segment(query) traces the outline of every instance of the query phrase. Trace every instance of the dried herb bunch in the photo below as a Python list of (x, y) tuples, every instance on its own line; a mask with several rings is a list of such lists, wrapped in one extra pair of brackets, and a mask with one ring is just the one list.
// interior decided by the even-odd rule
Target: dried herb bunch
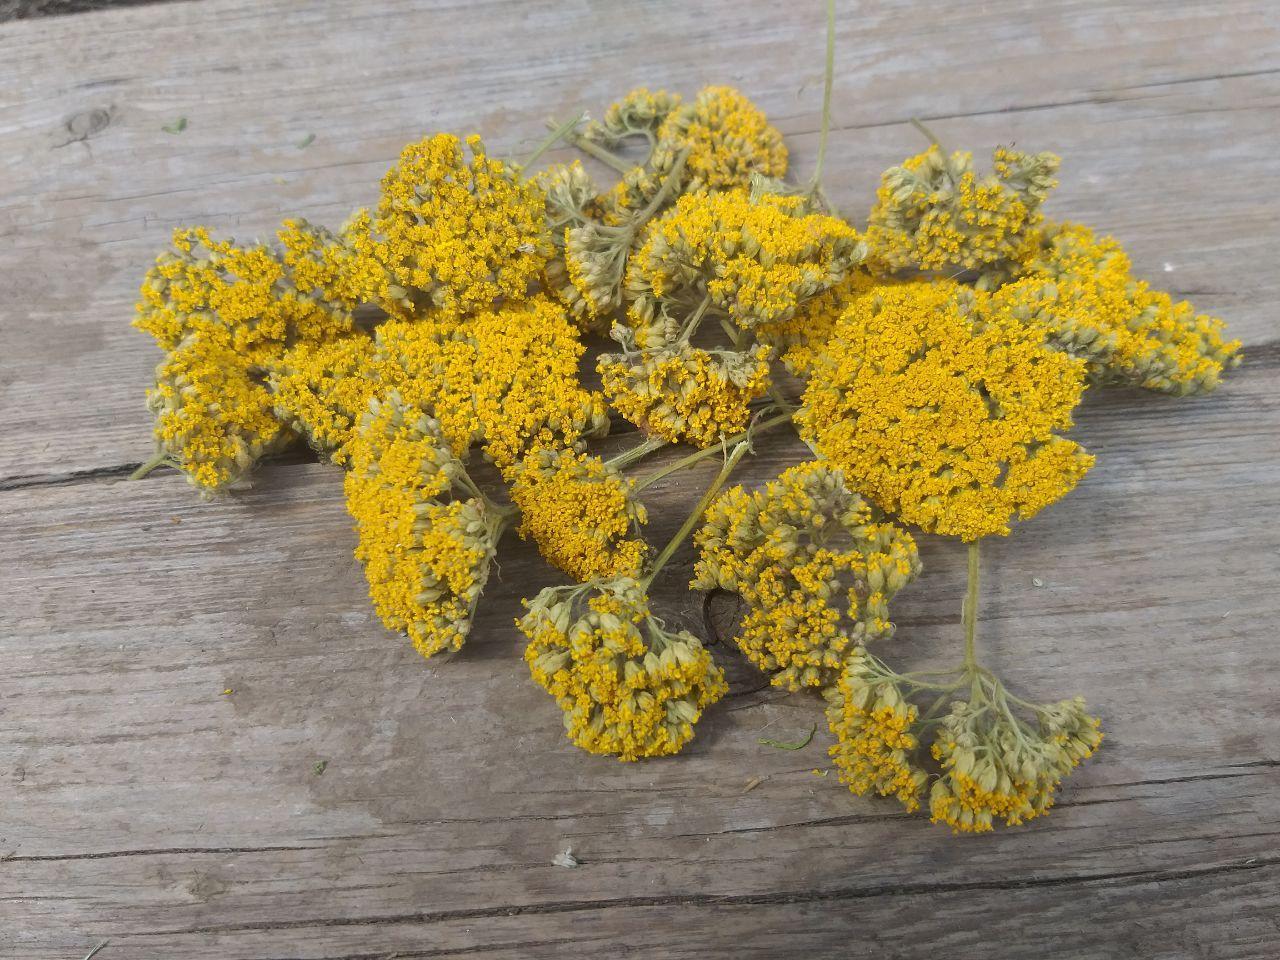
[[(1240, 355), (1221, 323), (1139, 280), (1119, 243), (1076, 223), (1046, 219), (1060, 161), (1053, 154), (996, 149), (989, 173), (937, 142), (885, 172), (862, 231), (837, 212), (822, 188), (833, 72), (832, 4), (818, 169), (804, 183), (789, 182), (784, 137), (738, 90), (711, 86), (690, 96), (639, 88), (608, 107), (599, 121), (558, 123), (533, 156), (519, 163), (490, 155), (478, 138), (439, 133), (408, 146), (383, 178), (377, 202), (335, 230), (286, 219), (273, 243), (238, 244), (199, 227), (179, 230), (144, 279), (135, 323), (166, 351), (147, 401), (155, 416), (156, 453), (137, 474), (168, 464), (206, 497), (241, 488), (261, 459), (301, 442), (345, 472), (345, 492), (375, 613), (427, 657), (462, 648), (506, 533), (526, 538), (573, 582), (531, 597), (519, 624), (530, 674), (562, 708), (568, 739), (585, 750), (629, 761), (679, 752), (727, 689), (723, 672), (697, 636), (666, 625), (650, 603), (652, 581), (692, 535), (696, 554), (693, 589), (736, 592), (746, 604), (735, 644), (776, 686), (820, 692), (835, 742), (830, 756), (851, 792), (888, 795), (958, 832), (981, 832), (1043, 816), (1063, 778), (1098, 748), (1103, 734), (1079, 697), (1041, 704), (1014, 696), (977, 654), (979, 543), (1033, 517), (1079, 485), (1095, 458), (1068, 436), (1084, 393), (1116, 383), (1182, 397), (1212, 390)], [(899, 672), (890, 663), (911, 639), (896, 636), (889, 606), (921, 576), (915, 533), (952, 537), (968, 545), (968, 585), (956, 666), (932, 673)], [(714, 456), (723, 466), (673, 538), (657, 552), (645, 540), (644, 490), (660, 478)], [(781, 429), (793, 429), (812, 453), (758, 488), (726, 487), (738, 465)], [(545, 151), (563, 140), (617, 177), (601, 187), (578, 160), (531, 170)], [(607, 460), (591, 444), (608, 433), (612, 413), (638, 428), (639, 441)], [(608, 334), (613, 348), (594, 351), (602, 389), (585, 387), (578, 371), (591, 334)], [(650, 453), (678, 444), (694, 450), (643, 478), (633, 471)], [(501, 484), (476, 482), (481, 459)]]

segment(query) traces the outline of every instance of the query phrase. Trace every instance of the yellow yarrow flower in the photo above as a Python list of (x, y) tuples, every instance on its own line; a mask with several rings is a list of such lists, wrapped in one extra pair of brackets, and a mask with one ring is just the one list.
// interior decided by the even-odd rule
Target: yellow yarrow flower
[(704, 709), (728, 692), (723, 675), (696, 637), (684, 631), (671, 633), (651, 614), (645, 589), (634, 579), (625, 577), (572, 587), (548, 587), (527, 603), (528, 613), (516, 623), (529, 640), (524, 656), (534, 680), (555, 697), (565, 715), (565, 728), (570, 740), (582, 749), (628, 761), (677, 753), (691, 738)]
[(1119, 382), (1177, 395), (1206, 392), (1216, 388), (1224, 370), (1239, 363), (1239, 341), (1226, 341), (1223, 321), (1195, 311), (1190, 303), (1173, 299), (1132, 276), (1129, 258), (1112, 237), (1097, 237), (1085, 226), (1067, 223), (1047, 226), (1025, 265), (1023, 277), (994, 291), (992, 307), (1044, 333), (1050, 344), (1088, 362), (1091, 378), (1101, 382)]
[(302, 344), (291, 350), (271, 372), (270, 385), (278, 415), (306, 440), (319, 455), (340, 466), (347, 464), (358, 424), (379, 386), (374, 374), (375, 341), (368, 334), (358, 332), (337, 340), (317, 345)]
[(838, 283), (801, 304), (793, 315), (784, 320), (763, 324), (754, 331), (761, 342), (771, 346), (786, 368), (794, 375), (803, 377), (807, 375), (823, 353), (834, 332), (837, 322), (854, 299), (875, 287), (892, 281), (877, 280), (862, 268), (854, 268)]
[(883, 796), (895, 796), (909, 812), (920, 808), (920, 796), (928, 776), (915, 757), (919, 747), (919, 717), (917, 708), (906, 699), (891, 671), (860, 647), (851, 652), (843, 667), (837, 684), (823, 692), (827, 700), (827, 719), (837, 742), (828, 749), (843, 782), (856, 795), (861, 796), (873, 790)]
[(1025, 254), (1030, 234), (1040, 221), (1039, 207), (1055, 184), (1060, 159), (1051, 153), (1025, 154), (1001, 147), (993, 155), (995, 173), (980, 179), (972, 166), (972, 154), (958, 151), (948, 156), (935, 144), (927, 150), (884, 172), (866, 232), (870, 260), (882, 271), (917, 270), (945, 272), (984, 271), (1008, 261), (1020, 260)]
[(289, 353), (271, 380), (280, 410), (319, 450), (341, 465), (347, 462), (355, 428), (370, 399), (395, 391), (404, 406), (435, 418), (450, 447), (460, 458), (475, 444), (505, 472), (514, 471), (529, 451), (549, 446), (572, 447), (607, 430), (608, 422), (602, 395), (585, 390), (578, 381), (578, 363), (584, 348), (562, 308), (543, 297), (524, 303), (510, 303), (468, 318), (465, 323), (429, 320), (387, 320), (378, 327), (372, 339), (360, 334), (324, 346), (299, 348)]
[(453, 313), (492, 309), (503, 299), (524, 300), (554, 252), (546, 222), (544, 196), (534, 183), (522, 179), (518, 170), (486, 154), (478, 136), (466, 140), (472, 159), (466, 160), (460, 139), (448, 134), (438, 134), (406, 147), (397, 162), (383, 178), (381, 198), (374, 215), (367, 221), (368, 235), (351, 240), (362, 245), (388, 278), (381, 297), (393, 312), (416, 312), (431, 305)]
[(352, 334), (351, 303), (340, 301), (288, 247), (279, 252), (260, 244), (242, 247), (229, 240), (214, 240), (203, 226), (174, 231), (173, 250), (160, 255), (142, 283), (134, 326), (152, 335), (170, 355), (157, 369), (157, 386), (148, 393), (148, 405), (156, 417), (155, 433), (158, 446), (204, 495), (224, 489), (245, 478), (260, 457), (285, 447), (294, 437), (274, 415), (270, 395), (262, 384), (292, 346), (317, 346)]
[(894, 524), (875, 520), (870, 507), (847, 487), (841, 471), (819, 460), (793, 466), (759, 490), (749, 491), (740, 486), (722, 493), (709, 509), (694, 542), (700, 552), (691, 586), (702, 590), (721, 589), (740, 594), (748, 607), (735, 641), (751, 662), (770, 675), (772, 684), (793, 689), (832, 684), (852, 649), (893, 633), (887, 602), (919, 573), (920, 565), (913, 537)]
[(301, 342), (320, 343), (349, 332), (352, 322), (348, 306), (328, 298), (295, 272), (291, 253), (279, 254), (264, 245), (239, 246), (230, 240), (214, 240), (204, 226), (174, 230), (173, 249), (160, 255), (142, 283), (134, 326), (152, 335), (163, 349), (172, 350), (192, 335), (230, 347), (261, 367), (278, 358), (288, 346)]
[(521, 512), (520, 536), (535, 540), (544, 558), (579, 581), (639, 575), (648, 545), (634, 534), (647, 520), (646, 508), (631, 495), (632, 482), (600, 458), (559, 448), (541, 448), (530, 454), (517, 470), (510, 495)]
[(523, 303), (512, 303), (471, 316), (464, 325), (392, 321), (378, 327), (374, 374), (387, 386), (399, 390), (407, 404), (428, 411), (441, 422), (444, 435), (459, 456), (473, 444), (480, 443), (486, 456), (506, 473), (516, 468), (530, 450), (553, 446), (569, 447), (607, 431), (608, 423), (603, 397), (580, 386), (577, 366), (584, 349), (576, 329), (561, 306), (542, 296)]
[(628, 315), (640, 347), (660, 346), (667, 335), (662, 323), (663, 305), (693, 309), (707, 296), (712, 309), (742, 331), (789, 319), (803, 302), (837, 284), (862, 257), (865, 249), (853, 228), (837, 218), (809, 212), (803, 198), (766, 194), (755, 197), (738, 190), (681, 196), (674, 208), (649, 224), (642, 247), (632, 258), (627, 271), (628, 294), (634, 301)]
[(358, 239), (368, 230), (368, 211), (358, 211), (337, 234), (299, 218), (286, 220), (277, 234), (282, 250), (282, 259), (298, 291), (318, 295), (323, 299), (349, 309), (374, 300), (385, 286), (386, 276), (382, 268), (361, 252)]
[(750, 417), (749, 403), (765, 394), (770, 383), (769, 348), (757, 346), (744, 353), (705, 350), (685, 345), (673, 350), (654, 350), (628, 354), (602, 354), (598, 361), (603, 387), (612, 407), (646, 433), (673, 442), (685, 441), (704, 448), (718, 442), (723, 437), (743, 431)]
[(643, 86), (630, 91), (621, 99), (609, 105), (600, 121), (592, 121), (583, 128), (581, 136), (587, 140), (611, 147), (630, 137), (644, 136), (652, 143), (656, 142), (657, 131), (666, 119), (681, 103), (681, 96), (663, 90), (651, 91)]
[(709, 86), (700, 91), (694, 101), (669, 109), (658, 130), (658, 139), (670, 145), (673, 150), (689, 150), (686, 173), (690, 179), (689, 192), (705, 188), (716, 190), (749, 187), (752, 175), (781, 179), (787, 172), (788, 155), (781, 133), (767, 121), (766, 115), (739, 91), (726, 86)]
[(1084, 701), (1078, 698), (1035, 709), (1038, 722), (1034, 728), (1016, 719), (1008, 709), (1002, 688), (997, 685), (990, 695), (997, 699), (992, 708), (979, 709), (961, 700), (944, 719), (931, 752), (944, 771), (932, 788), (930, 802), (931, 821), (948, 825), (957, 833), (990, 832), (997, 819), (1012, 827), (1048, 813), (1061, 780), (1097, 749), (1102, 739), (1099, 720), (1086, 714)]
[(1084, 363), (1043, 346), (1040, 335), (1006, 316), (990, 311), (988, 295), (948, 281), (904, 283), (877, 289), (855, 300), (840, 320), (826, 353), (814, 368), (797, 421), (803, 435), (822, 456), (841, 467), (857, 489), (887, 511), (927, 531), (972, 540), (992, 534), (1007, 535), (1013, 518), (1027, 519), (1071, 490), (1093, 463), (1093, 457), (1054, 431), (1068, 429), (1084, 388)]
[(261, 457), (281, 450), (293, 437), (274, 414), (272, 394), (261, 383), (263, 371), (221, 340), (193, 334), (181, 342), (156, 369), (156, 386), (147, 392), (148, 405), (155, 418), (154, 430), (157, 444), (203, 495), (219, 492), (246, 478)]
[[(488, 578), (491, 561), (508, 518), (483, 500), (441, 434), (438, 422), (407, 408), (393, 392), (385, 402), (373, 401), (351, 449), (351, 468), (344, 479), (348, 510), (355, 521), (359, 539), (355, 555), (363, 563), (374, 610), (387, 628), (405, 633), (423, 656), (460, 648), (470, 629), (475, 606)], [(455, 489), (468, 497), (443, 501)]]

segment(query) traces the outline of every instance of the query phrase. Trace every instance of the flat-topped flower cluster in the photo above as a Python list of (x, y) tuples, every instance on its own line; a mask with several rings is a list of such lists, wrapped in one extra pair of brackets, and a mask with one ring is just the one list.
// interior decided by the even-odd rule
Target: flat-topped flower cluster
[[(463, 648), (504, 535), (514, 531), (573, 581), (533, 596), (519, 623), (531, 676), (562, 708), (568, 739), (585, 750), (630, 761), (679, 752), (727, 689), (723, 671), (701, 639), (660, 619), (650, 601), (653, 579), (692, 533), (696, 550), (693, 589), (737, 593), (745, 608), (734, 642), (776, 686), (823, 694), (836, 768), (852, 792), (888, 795), (964, 833), (1020, 823), (1047, 812), (1061, 779), (1100, 745), (1099, 725), (1078, 698), (1043, 704), (1017, 699), (976, 656), (978, 543), (1032, 517), (1077, 487), (1095, 459), (1068, 435), (1085, 391), (1116, 383), (1177, 396), (1211, 391), (1240, 355), (1221, 323), (1141, 281), (1117, 241), (1044, 214), (1060, 163), (1053, 154), (996, 149), (990, 173), (936, 144), (886, 172), (862, 231), (829, 202), (818, 178), (789, 183), (784, 137), (741, 92), (711, 86), (688, 100), (668, 91), (633, 90), (592, 122), (564, 124), (523, 164), (491, 156), (478, 138), (439, 133), (408, 146), (383, 178), (378, 202), (333, 230), (289, 218), (271, 243), (238, 244), (199, 227), (179, 230), (144, 279), (135, 323), (166, 351), (147, 399), (155, 417), (156, 465), (175, 466), (204, 497), (236, 491), (263, 459), (300, 443), (341, 470), (374, 612), (427, 657)], [(970, 544), (963, 661), (941, 673), (898, 673), (885, 660), (896, 632), (889, 606), (922, 575), (914, 536), (923, 531)], [(656, 553), (645, 540), (644, 489), (673, 471), (714, 456), (724, 465), (675, 537)], [(792, 426), (812, 455), (759, 486), (722, 489), (742, 459), (767, 449), (766, 434)], [(618, 178), (602, 187), (579, 160), (530, 171), (535, 158), (563, 138)], [(592, 444), (625, 420), (638, 439), (608, 459)], [(644, 457), (681, 444), (694, 450), (646, 477), (633, 474)], [(589, 348), (600, 380), (592, 389), (579, 373)]]

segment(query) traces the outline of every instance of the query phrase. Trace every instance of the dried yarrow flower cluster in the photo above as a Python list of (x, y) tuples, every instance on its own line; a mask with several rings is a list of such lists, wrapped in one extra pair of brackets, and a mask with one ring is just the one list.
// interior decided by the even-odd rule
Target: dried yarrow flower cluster
[[(1062, 779), (1099, 747), (1100, 727), (1079, 698), (1041, 705), (1013, 696), (977, 656), (978, 543), (1036, 515), (1080, 484), (1095, 458), (1067, 436), (1086, 390), (1117, 383), (1178, 395), (1209, 392), (1240, 356), (1221, 323), (1139, 280), (1119, 244), (1080, 225), (1046, 220), (1042, 209), (1056, 181), (1058, 157), (997, 149), (990, 174), (937, 144), (886, 172), (862, 233), (835, 212), (820, 183), (830, 105), (825, 102), (818, 170), (806, 184), (786, 183), (788, 150), (762, 111), (736, 90), (710, 86), (689, 99), (662, 90), (634, 89), (593, 121), (565, 123), (523, 164), (490, 156), (478, 138), (437, 134), (407, 147), (383, 179), (377, 202), (334, 230), (286, 219), (273, 245), (216, 240), (204, 228), (181, 229), (144, 279), (136, 323), (167, 351), (149, 393), (158, 451), (139, 473), (167, 462), (207, 496), (236, 488), (262, 459), (300, 441), (341, 469), (375, 614), (427, 656), (462, 648), (505, 533), (515, 531), (575, 582), (538, 592), (518, 622), (531, 675), (561, 706), (569, 740), (588, 751), (630, 761), (679, 752), (728, 685), (709, 651), (689, 630), (668, 626), (651, 609), (650, 584), (691, 534), (697, 550), (693, 589), (736, 593), (744, 606), (735, 645), (774, 685), (823, 695), (838, 773), (853, 793), (889, 795), (962, 833), (1021, 823), (1047, 812)], [(922, 574), (911, 528), (969, 544), (963, 660), (940, 673), (898, 673), (888, 662), (892, 599)], [(668, 474), (717, 455), (724, 465), (674, 537), (656, 554), (645, 540), (644, 489)], [(813, 454), (760, 486), (721, 488), (768, 432), (792, 425)], [(561, 137), (618, 176), (602, 189), (578, 160), (528, 172), (535, 159)], [(640, 441), (608, 459), (589, 447), (609, 430), (611, 413), (637, 426)], [(616, 346), (594, 357), (602, 389), (585, 387), (579, 372), (590, 333), (607, 333)], [(641, 478), (630, 471), (651, 452), (683, 442), (696, 450)]]
[[(997, 819), (1012, 827), (1048, 812), (1061, 780), (1097, 749), (1102, 739), (1098, 720), (1088, 714), (1081, 698), (1041, 706), (1014, 698), (990, 671), (969, 663), (952, 674), (936, 674), (928, 682), (897, 674), (875, 656), (860, 648), (847, 659), (838, 682), (826, 690), (828, 720), (837, 742), (830, 750), (841, 780), (856, 794), (876, 793), (897, 798), (909, 812), (919, 809), (926, 793), (931, 819), (963, 834), (991, 831)], [(929, 737), (934, 738), (927, 754), (941, 770), (930, 787), (923, 746)], [(923, 716), (913, 700), (933, 694), (933, 706)], [(949, 712), (937, 719), (934, 715), (949, 702)]]
[(728, 690), (722, 672), (698, 639), (686, 631), (671, 632), (651, 614), (645, 586), (632, 577), (594, 580), (572, 587), (548, 587), (527, 603), (528, 611), (518, 624), (530, 641), (524, 654), (534, 680), (555, 697), (563, 710), (566, 731), (572, 742), (590, 752), (616, 755), (624, 761), (676, 753), (693, 737), (693, 727), (706, 707), (718, 701)]
[(870, 506), (846, 486), (842, 472), (828, 463), (813, 460), (790, 468), (759, 490), (749, 492), (740, 486), (726, 492), (713, 504), (695, 541), (700, 550), (693, 586), (701, 590), (721, 589), (740, 594), (748, 607), (736, 643), (751, 662), (770, 675), (771, 683), (790, 688), (831, 686), (852, 650), (893, 633), (887, 602), (920, 572), (914, 539), (902, 528), (874, 517)]

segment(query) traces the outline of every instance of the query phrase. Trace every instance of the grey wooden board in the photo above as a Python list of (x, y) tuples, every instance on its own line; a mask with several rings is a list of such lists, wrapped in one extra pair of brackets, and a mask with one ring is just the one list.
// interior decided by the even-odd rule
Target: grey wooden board
[[(1120, 391), (1089, 397), (1077, 432), (1100, 462), (1077, 492), (988, 551), (981, 631), (985, 654), (1020, 690), (1041, 698), (1084, 693), (1106, 721), (1105, 748), (1069, 781), (1052, 817), (1016, 831), (958, 839), (887, 802), (853, 798), (826, 771), (825, 730), (802, 752), (760, 746), (758, 737), (800, 738), (820, 716), (815, 697), (769, 690), (728, 648), (717, 650), (734, 686), (681, 757), (631, 766), (580, 754), (564, 742), (555, 705), (529, 681), (512, 621), (522, 597), (555, 577), (527, 546), (510, 544), (466, 650), (428, 663), (379, 627), (367, 607), (336, 472), (308, 462), (270, 465), (246, 495), (204, 504), (172, 473), (129, 484), (119, 476), (150, 450), (140, 397), (157, 354), (127, 323), (138, 277), (173, 226), (198, 220), (239, 236), (266, 235), (285, 214), (333, 222), (374, 196), (376, 180), (403, 143), (435, 128), (484, 131), (494, 151), (522, 154), (539, 137), (541, 117), (599, 105), (634, 84), (738, 83), (783, 127), (802, 175), (814, 155), (822, 11), (757, 4), (296, 4), (207, 1), (0, 26), (0, 404), (0, 650), (0, 958), (71, 958), (110, 938), (100, 957), (614, 956), (885, 956), (1274, 957), (1280, 930), (1280, 774), (1277, 770), (1280, 458), (1276, 162), (1280, 16), (1272, 4), (850, 4), (842, 13), (837, 109), (828, 180), (839, 204), (864, 210), (880, 169), (920, 147), (904, 119), (923, 115), (946, 141), (980, 151), (1001, 140), (1062, 152), (1066, 166), (1053, 210), (1118, 233), (1145, 274), (1228, 319), (1249, 347), (1246, 363), (1214, 397), (1180, 402)], [(923, 541), (926, 574), (896, 605), (898, 663), (923, 666), (955, 657), (964, 559), (956, 543)], [(709, 475), (705, 467), (652, 487), (653, 540), (669, 535)], [(662, 609), (700, 630), (700, 600), (682, 590), (687, 554), (665, 581)], [(760, 481), (802, 452), (794, 442), (767, 449), (742, 475)], [(569, 845), (582, 867), (550, 864)], [(181, 115), (190, 123), (180, 136), (160, 130)]]
[(171, 2), (171, 0), (0, 0), (0, 22), (18, 19), (24, 19), (82, 13), (91, 11), (161, 2)]

